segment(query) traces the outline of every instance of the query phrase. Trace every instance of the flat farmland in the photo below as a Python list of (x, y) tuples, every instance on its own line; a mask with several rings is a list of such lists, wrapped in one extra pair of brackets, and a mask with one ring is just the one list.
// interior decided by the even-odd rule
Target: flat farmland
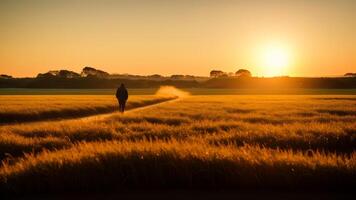
[[(44, 121), (4, 124), (0, 126), (0, 150), (2, 162), (0, 169), (0, 188), (1, 192), (20, 193), (79, 191), (118, 191), (128, 189), (241, 189), (316, 190), (328, 191), (341, 190), (352, 191), (356, 183), (356, 97), (352, 95), (195, 95), (183, 97), (160, 104), (126, 112), (122, 114), (116, 112), (100, 117), (88, 117), (55, 121)], [(102, 100), (92, 101), (93, 106), (101, 104)], [(71, 107), (74, 103), (69, 103), (62, 108)], [(46, 105), (37, 109), (47, 109)], [(40, 98), (34, 102), (42, 102)], [(56, 101), (48, 100), (49, 104)]]
[[(64, 118), (72, 118), (105, 113), (113, 112), (118, 110), (118, 103), (114, 95), (2, 95), (0, 98), (0, 123), (36, 121)], [(150, 95), (132, 95), (126, 106), (129, 109), (150, 105), (172, 99), (173, 97)]]

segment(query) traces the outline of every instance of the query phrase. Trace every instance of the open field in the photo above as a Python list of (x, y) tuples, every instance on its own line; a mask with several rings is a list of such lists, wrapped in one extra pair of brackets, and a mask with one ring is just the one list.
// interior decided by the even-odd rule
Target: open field
[(317, 190), (328, 191), (339, 190), (352, 191), (356, 183), (356, 97), (351, 95), (217, 95), (199, 96), (186, 97), (157, 106), (122, 114), (116, 113), (99, 118), (89, 118), (4, 125), (0, 126), (0, 148), (2, 163), (0, 170), (0, 192), (11, 192), (100, 191), (116, 191), (128, 189), (174, 189), (178, 188), (193, 189), (250, 189)]
[[(80, 117), (97, 114), (113, 112), (118, 110), (118, 103), (116, 99), (113, 95), (25, 95), (27, 96), (19, 95), (4, 95), (0, 97), (0, 123), (35, 121), (45, 120), (57, 118), (71, 118)], [(127, 104), (127, 109), (130, 109), (154, 104), (172, 99), (172, 97), (160, 97), (153, 95), (132, 95)]]

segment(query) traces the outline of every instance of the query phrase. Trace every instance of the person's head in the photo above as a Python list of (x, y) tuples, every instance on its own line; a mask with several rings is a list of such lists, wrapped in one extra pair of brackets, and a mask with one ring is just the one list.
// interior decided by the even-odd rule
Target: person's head
[(125, 86), (122, 82), (120, 86), (122, 88), (124, 88)]

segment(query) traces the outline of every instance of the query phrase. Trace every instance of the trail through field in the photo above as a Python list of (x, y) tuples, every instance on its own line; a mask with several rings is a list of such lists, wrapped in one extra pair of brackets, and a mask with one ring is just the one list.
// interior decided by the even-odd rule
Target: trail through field
[[(123, 114), (128, 113), (135, 112), (155, 107), (160, 106), (163, 104), (172, 103), (178, 101), (183, 98), (190, 96), (190, 93), (184, 91), (176, 88), (172, 86), (161, 86), (156, 93), (157, 96), (165, 96), (170, 97), (168, 96), (173, 96), (175, 97), (164, 101), (153, 104), (145, 105), (147, 106), (136, 107), (128, 110), (123, 113)], [(116, 113), (120, 113), (117, 111), (114, 112), (102, 114), (98, 114), (85, 117), (77, 118), (76, 119), (85, 121), (96, 120), (101, 120), (107, 117), (111, 116)], [(72, 120), (70, 119), (66, 119), (67, 120)], [(60, 121), (64, 121), (64, 119)]]
[[(75, 117), (67, 118), (69, 117), (57, 118), (53, 118), (45, 119), (38, 121), (27, 121), (15, 123), (7, 123), (1, 124), (0, 122), (0, 126), (8, 126), (19, 124), (36, 124), (41, 123), (52, 122), (56, 121), (57, 122), (76, 121), (85, 121), (85, 122), (104, 119), (115, 114), (121, 114), (117, 109), (116, 111), (107, 113), (100, 113), (82, 117)], [(135, 112), (147, 109), (159, 106), (163, 104), (175, 102), (181, 99), (178, 97), (174, 98), (173, 98), (158, 102), (153, 104), (149, 104), (144, 106), (138, 107), (136, 107), (129, 109), (123, 113), (122, 114), (123, 116), (126, 112), (127, 113)]]
[[(161, 102), (158, 103), (145, 106), (133, 108), (122, 113), (124, 115), (128, 113), (130, 113), (144, 110), (149, 109), (160, 106), (164, 104), (172, 103), (180, 100), (182, 99), (178, 97), (173, 99)], [(119, 111), (115, 111), (115, 112), (94, 115), (80, 118), (75, 118), (78, 120), (90, 121), (91, 120), (101, 120), (105, 118), (113, 115), (114, 114), (119, 113)], [(60, 121), (70, 120), (74, 120), (72, 119), (65, 119), (63, 120)]]
[[(79, 119), (99, 115), (109, 115), (118, 112), (118, 105), (116, 100), (113, 96), (99, 97), (95, 96), (79, 97), (78, 96), (54, 97), (53, 96), (41, 98), (33, 97), (28, 98), (8, 96), (0, 98), (0, 125), (8, 125), (12, 124), (36, 122), (60, 121), (74, 119)], [(159, 89), (155, 95), (145, 96), (132, 96), (125, 106), (127, 111), (160, 103), (178, 98), (186, 97), (190, 94), (188, 93), (170, 86), (164, 86)]]

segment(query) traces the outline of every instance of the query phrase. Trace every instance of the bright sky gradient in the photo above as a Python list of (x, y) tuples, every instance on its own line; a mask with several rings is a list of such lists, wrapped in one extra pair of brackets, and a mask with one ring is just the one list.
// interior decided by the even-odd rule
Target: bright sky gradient
[[(169, 75), (174, 74), (187, 74), (207, 76), (212, 69), (219, 69), (225, 71), (235, 71), (242, 67), (248, 69), (256, 76), (288, 75), (293, 76), (327, 76), (342, 75), (347, 72), (356, 72), (356, 0), (261, 0), (257, 1), (219, 0), (212, 1), (206, 0), (173, 0), (169, 1), (133, 0), (122, 1), (103, 0), (0, 0), (0, 74), (8, 74), (18, 77), (35, 76), (39, 73), (54, 69), (67, 69), (79, 72), (85, 66), (92, 66), (112, 73), (155, 74)], [(267, 66), (272, 63), (285, 66)], [(270, 54), (270, 58), (266, 61), (264, 56)], [(280, 59), (277, 55), (283, 55)]]

